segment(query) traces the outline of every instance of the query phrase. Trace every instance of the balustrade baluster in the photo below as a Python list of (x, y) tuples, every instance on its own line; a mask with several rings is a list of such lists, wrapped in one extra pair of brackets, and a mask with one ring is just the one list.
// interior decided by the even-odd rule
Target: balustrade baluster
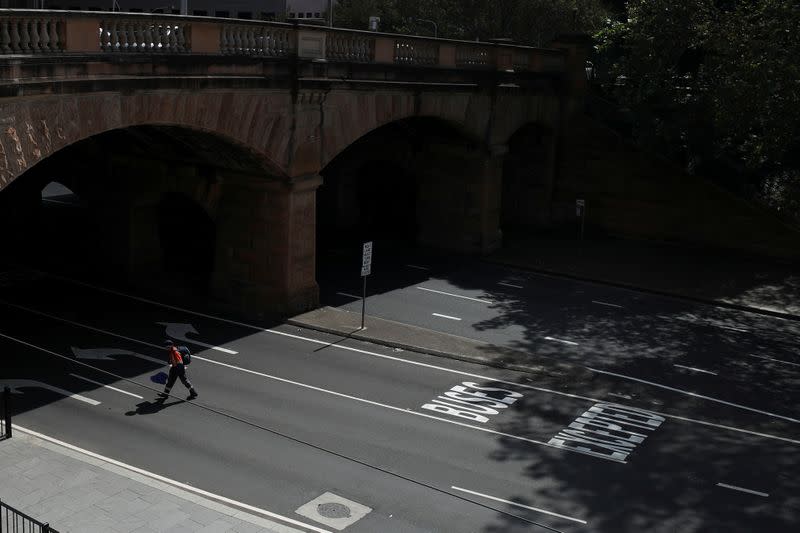
[(188, 47), (187, 39), (186, 37), (185, 26), (182, 24), (178, 24), (175, 29), (176, 29), (176, 35), (177, 47), (179, 52), (186, 52)]
[(13, 52), (17, 52), (21, 51), (21, 47), (20, 43), (21, 39), (20, 32), (20, 19), (12, 19), (10, 23), (11, 33), (10, 45)]
[(153, 39), (153, 28), (151, 23), (145, 23), (143, 29), (143, 33), (144, 41), (142, 42), (141, 49), (145, 51), (151, 51), (154, 46)]
[(38, 19), (30, 19), (30, 35), (31, 39), (30, 43), (31, 53), (40, 53), (41, 51), (40, 45), (41, 45), (39, 33), (38, 29), (39, 21)]
[(131, 24), (126, 21), (119, 22), (118, 31), (119, 51), (125, 53), (132, 51), (132, 39), (135, 41)]
[(0, 23), (0, 51), (7, 54), (11, 52), (11, 36), (9, 32), (9, 22), (7, 19), (3, 19)]
[(242, 27), (234, 27), (234, 36), (235, 48), (234, 52), (237, 54), (241, 54), (243, 49), (242, 34)]
[(29, 21), (28, 19), (20, 19), (20, 48), (21, 52), (26, 53), (30, 52), (31, 50), (30, 42)]
[(228, 40), (229, 26), (223, 26), (221, 33), (221, 37), (220, 48), (222, 53), (225, 54), (229, 53), (228, 46), (229, 48), (229, 38)]
[(133, 37), (133, 51), (136, 52), (143, 50), (143, 44), (144, 40), (143, 29), (142, 25), (137, 21), (132, 21), (128, 24), (130, 24)]
[(40, 47), (43, 52), (52, 52), (52, 49), (50, 45), (50, 39), (48, 31), (49, 20), (45, 19), (40, 22)]
[(174, 53), (178, 51), (177, 48), (177, 35), (176, 37), (177, 26), (169, 25), (167, 28), (167, 33), (168, 45), (170, 52)]

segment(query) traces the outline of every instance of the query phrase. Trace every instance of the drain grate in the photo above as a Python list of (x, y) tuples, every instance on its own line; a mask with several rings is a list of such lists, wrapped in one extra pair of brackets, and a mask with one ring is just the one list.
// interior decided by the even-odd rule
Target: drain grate
[(328, 502), (326, 503), (318, 504), (317, 511), (320, 515), (326, 518), (337, 519), (344, 518), (348, 518), (352, 515), (349, 507), (343, 504), (336, 502)]
[(326, 525), (335, 529), (341, 531), (366, 516), (372, 509), (356, 502), (337, 495), (330, 492), (326, 492), (297, 509), (296, 513), (307, 518)]

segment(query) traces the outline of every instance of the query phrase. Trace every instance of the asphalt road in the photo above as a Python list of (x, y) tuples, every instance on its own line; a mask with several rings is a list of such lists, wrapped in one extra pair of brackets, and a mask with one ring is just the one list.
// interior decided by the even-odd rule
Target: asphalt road
[[(768, 360), (735, 354), (736, 342), (707, 345), (705, 359), (686, 363), (718, 362), (717, 371), (763, 361), (757, 380), (680, 370), (654, 334), (647, 350), (635, 358), (636, 345), (646, 345), (647, 332), (639, 331), (632, 347), (610, 333), (582, 352), (588, 333), (562, 339), (579, 345), (548, 341), (549, 355), (587, 364), (598, 367), (590, 379), (524, 374), (384, 348), (284, 326), (263, 329), (49, 277), (34, 278), (25, 275), (0, 277), (0, 348), (3, 362), (0, 383), (14, 386), (14, 421), (21, 426), (211, 492), (309, 524), (309, 530), (330, 528), (295, 513), (296, 508), (329, 491), (372, 510), (345, 530), (356, 532), (477, 532), (558, 531), (795, 531), (800, 509), (797, 455), (800, 439), (795, 402), (780, 400), (796, 397), (798, 361), (787, 334), (768, 324), (739, 323)], [(624, 309), (602, 306), (617, 330), (640, 329), (638, 315), (694, 313), (700, 318), (669, 326), (688, 329), (696, 340), (722, 329), (701, 321), (718, 320), (687, 304), (629, 293), (630, 301), (614, 300)], [(152, 401), (160, 387), (150, 378), (164, 370), (161, 343), (168, 331), (198, 354), (188, 371), (201, 396), (187, 403), (180, 383), (172, 390), (177, 396), (160, 405)], [(559, 280), (528, 285), (517, 300), (550, 316), (548, 323), (572, 324), (558, 317), (559, 292), (577, 316), (579, 306), (599, 314), (579, 298), (608, 298), (592, 285), (567, 291)], [(407, 322), (424, 321), (422, 310), (443, 300), (441, 314), (454, 313), (477, 302), (416, 289), (417, 285), (383, 292), (387, 309), (408, 305)], [(442, 281), (414, 268), (414, 282), (434, 290), (461, 289), (458, 265)], [(499, 296), (476, 286), (497, 272), (474, 272), (472, 297)], [(565, 329), (544, 336), (567, 337)], [(713, 359), (722, 346), (731, 352)], [(392, 298), (393, 291), (414, 296)], [(390, 288), (397, 280), (380, 280)]]

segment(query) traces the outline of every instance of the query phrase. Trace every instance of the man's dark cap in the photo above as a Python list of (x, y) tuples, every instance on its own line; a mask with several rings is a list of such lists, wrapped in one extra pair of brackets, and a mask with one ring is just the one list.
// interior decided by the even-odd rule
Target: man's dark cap
[(168, 339), (164, 341), (164, 346), (168, 348), (174, 346), (174, 342), (171, 340)]

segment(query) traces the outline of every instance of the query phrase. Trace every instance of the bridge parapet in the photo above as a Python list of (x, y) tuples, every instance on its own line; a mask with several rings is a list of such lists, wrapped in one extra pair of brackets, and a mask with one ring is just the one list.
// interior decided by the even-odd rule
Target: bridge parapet
[(272, 58), (293, 57), (321, 61), (390, 64), (425, 67), (554, 73), (563, 73), (567, 67), (565, 51), (495, 43), (484, 43), (451, 40), (274, 22), (221, 19), (153, 14), (0, 9), (0, 55), (95, 54), (210, 55), (248, 56)]

